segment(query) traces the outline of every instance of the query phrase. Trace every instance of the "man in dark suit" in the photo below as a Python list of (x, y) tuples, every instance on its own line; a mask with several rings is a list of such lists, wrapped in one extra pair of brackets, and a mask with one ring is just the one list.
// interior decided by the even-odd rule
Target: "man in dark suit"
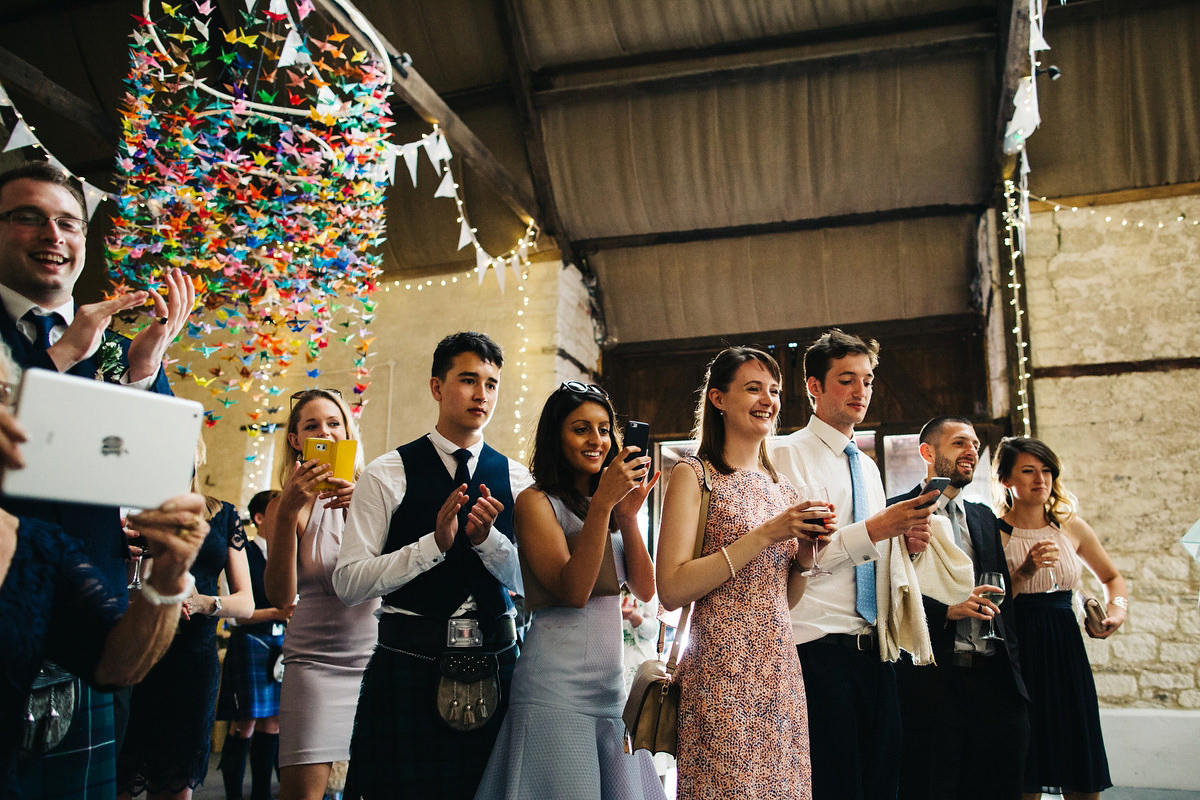
[[(1009, 604), (996, 605), (982, 596), (987, 587), (977, 585), (966, 601), (950, 607), (925, 595), (922, 599), (937, 665), (917, 667), (904, 658), (896, 666), (904, 732), (903, 761), (899, 797), (903, 800), (1017, 800), (1020, 796), (1029, 731), (1028, 696), (1020, 672), (1016, 634), (1006, 623), (1004, 610)], [(991, 570), (1003, 574), (1007, 600), (1011, 604), (1010, 581), (996, 519), (988, 506), (963, 500), (959, 491), (972, 481), (981, 446), (970, 421), (960, 417), (937, 417), (926, 424), (920, 434), (920, 453), (928, 465), (927, 477), (948, 477), (950, 481), (936, 512), (950, 519), (958, 546), (971, 557), (976, 576)], [(982, 624), (990, 618), (1003, 641), (981, 639)], [(887, 502), (892, 503), (911, 499), (919, 494), (920, 486)], [(914, 543), (910, 550), (922, 550), (924, 543)]]
[[(0, 336), (21, 369), (43, 368), (90, 378), (96, 377), (164, 394), (172, 393), (161, 364), (166, 349), (182, 329), (196, 301), (191, 283), (178, 268), (163, 276), (170, 293), (167, 300), (156, 292), (136, 291), (93, 304), (75, 306), (72, 293), (84, 264), (88, 211), (82, 194), (66, 173), (44, 162), (30, 162), (0, 175)], [(57, 749), (42, 759), (21, 761), (22, 782), (27, 796), (112, 797), (116, 746), (110, 696), (84, 690), (87, 713), (77, 713), (75, 723)], [(3, 496), (0, 505), (10, 513), (52, 521), (77, 539), (118, 597), (125, 601), (127, 545), (118, 507), (17, 500)], [(152, 299), (155, 320), (132, 340), (107, 331), (113, 314), (143, 305)]]

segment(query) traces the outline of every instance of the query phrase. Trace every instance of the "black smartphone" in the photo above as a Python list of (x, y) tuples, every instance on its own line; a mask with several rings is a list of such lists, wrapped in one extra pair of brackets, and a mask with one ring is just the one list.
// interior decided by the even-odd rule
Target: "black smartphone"
[(634, 446), (641, 448), (638, 452), (631, 454), (626, 461), (639, 457), (650, 455), (649, 448), (649, 427), (647, 423), (630, 419), (625, 425), (623, 437), (623, 447)]
[[(926, 494), (932, 491), (944, 492), (950, 486), (950, 478), (942, 477), (934, 477), (929, 479), (920, 492), (920, 494)], [(919, 509), (927, 508), (937, 502), (937, 497), (933, 500), (919, 506), (915, 507)]]

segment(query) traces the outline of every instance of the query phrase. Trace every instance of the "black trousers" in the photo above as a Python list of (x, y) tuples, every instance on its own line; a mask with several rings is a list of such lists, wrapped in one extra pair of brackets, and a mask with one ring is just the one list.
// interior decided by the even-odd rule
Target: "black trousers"
[(880, 661), (877, 649), (862, 651), (817, 640), (797, 646), (803, 672), (807, 701), (813, 777), (813, 800), (895, 800), (899, 781), (902, 728), (894, 668), (891, 664)]
[(1020, 799), (1029, 734), (1028, 703), (1017, 690), (1010, 666), (1001, 655), (976, 659), (974, 666), (956, 666), (949, 654), (937, 655), (937, 666), (917, 666), (901, 661), (896, 667), (904, 733), (903, 760), (900, 794), (902, 800), (941, 798), (948, 800), (1016, 800)]

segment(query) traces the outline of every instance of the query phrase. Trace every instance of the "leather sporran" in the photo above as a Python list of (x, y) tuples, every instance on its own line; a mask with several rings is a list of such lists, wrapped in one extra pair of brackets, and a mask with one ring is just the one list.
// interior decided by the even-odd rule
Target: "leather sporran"
[(78, 681), (74, 675), (47, 661), (33, 681), (22, 720), (19, 753), (21, 757), (39, 757), (56, 747), (62, 740), (71, 724), (77, 707), (80, 691)]
[(281, 683), (284, 673), (284, 655), (281, 645), (272, 644), (268, 646), (268, 654), (266, 662), (266, 673), (268, 682)]
[(436, 699), (438, 715), (450, 728), (460, 731), (474, 730), (488, 723), (498, 707), (500, 699), (499, 667), (497, 656), (490, 652), (444, 652), (439, 661), (440, 676)]

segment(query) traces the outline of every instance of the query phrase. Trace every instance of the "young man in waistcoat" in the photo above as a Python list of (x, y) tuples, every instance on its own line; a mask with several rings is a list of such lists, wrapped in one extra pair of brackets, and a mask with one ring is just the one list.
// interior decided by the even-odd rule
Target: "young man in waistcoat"
[[(509, 682), (518, 652), (510, 590), (521, 594), (522, 586), (512, 522), (513, 498), (533, 482), (526, 468), (484, 444), (483, 432), (495, 408), (503, 358), (501, 348), (486, 335), (464, 331), (444, 338), (435, 349), (429, 389), (438, 405), (438, 419), (433, 431), (374, 460), (360, 477), (351, 502), (334, 580), (335, 591), (348, 606), (381, 596), (379, 642), (365, 672), (356, 715), (345, 797), (377, 800), (398, 796), (472, 799), (507, 707)], [(500, 701), (496, 708), (472, 708), (480, 728), (455, 730), (439, 716), (435, 700), (441, 675), (439, 661), (446, 652), (495, 654), (499, 667)], [(478, 637), (478, 645), (448, 649), (448, 630), (474, 632), (469, 636), (455, 635), (456, 642)]]

